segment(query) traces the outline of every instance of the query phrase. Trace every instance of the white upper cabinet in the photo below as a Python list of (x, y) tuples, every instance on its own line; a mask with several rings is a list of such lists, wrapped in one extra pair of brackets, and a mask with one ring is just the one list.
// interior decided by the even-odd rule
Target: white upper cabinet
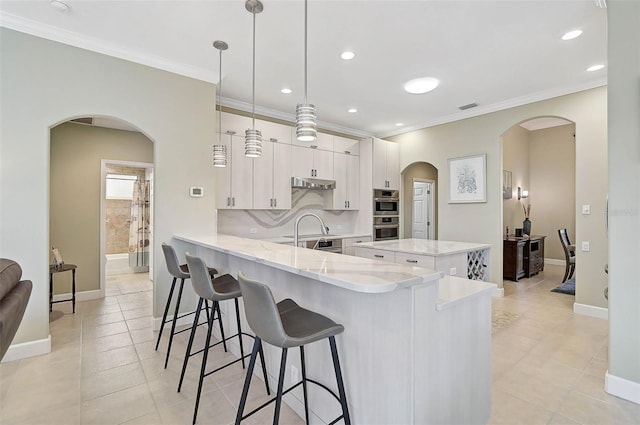
[(359, 187), (360, 157), (358, 156), (335, 152), (334, 155), (334, 178), (336, 182), (336, 187), (333, 191), (332, 205), (328, 208), (334, 210), (359, 210)]
[(333, 151), (335, 152), (354, 155), (359, 155), (360, 151), (360, 146), (359, 148), (360, 141), (348, 138), (338, 136), (334, 136), (333, 141)]
[(256, 130), (261, 131), (263, 141), (275, 141), (279, 143), (291, 144), (291, 127), (286, 125), (270, 122), (262, 120), (256, 120)]
[(399, 144), (375, 138), (373, 140), (373, 187), (376, 189), (392, 189), (399, 190), (400, 186), (399, 157)]
[(227, 146), (228, 160), (227, 167), (221, 168), (216, 168), (215, 174), (216, 178), (216, 205), (218, 209), (253, 209), (253, 168), (252, 159), (244, 156), (244, 137), (222, 134), (222, 143)]
[(296, 131), (295, 126), (292, 129), (291, 135), (292, 145), (296, 146), (329, 151), (333, 151), (333, 144), (334, 136), (324, 133), (318, 132), (316, 141), (310, 142), (301, 142), (296, 139)]
[(251, 128), (251, 118), (249, 117), (222, 112), (221, 123), (221, 130), (222, 134), (232, 131), (238, 136), (244, 137), (245, 133), (245, 130)]
[(329, 151), (298, 146), (294, 143), (292, 146), (292, 168), (293, 176), (298, 177), (306, 177), (331, 180), (333, 179), (333, 152)]
[(291, 209), (291, 145), (284, 143), (276, 143), (269, 141), (263, 141), (262, 157), (253, 159), (253, 209)]

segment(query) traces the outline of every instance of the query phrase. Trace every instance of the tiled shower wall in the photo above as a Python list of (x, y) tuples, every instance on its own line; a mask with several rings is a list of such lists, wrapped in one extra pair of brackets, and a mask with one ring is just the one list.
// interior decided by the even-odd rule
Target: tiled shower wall
[[(105, 203), (106, 231), (106, 254), (128, 253), (129, 237), (129, 230), (131, 214), (131, 200), (107, 199)], [(137, 175), (139, 179), (145, 180), (145, 170), (141, 168), (135, 168), (118, 165), (107, 164), (107, 173), (112, 174)]]

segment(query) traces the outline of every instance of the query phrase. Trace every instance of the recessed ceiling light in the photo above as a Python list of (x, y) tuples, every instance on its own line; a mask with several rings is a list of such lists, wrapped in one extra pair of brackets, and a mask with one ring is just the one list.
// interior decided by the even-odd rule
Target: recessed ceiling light
[(291, 94), (292, 92), (292, 90), (288, 88), (282, 88), (281, 91), (281, 93), (286, 94)]
[(602, 64), (595, 64), (597, 65), (593, 65), (587, 68), (587, 71), (591, 72), (600, 70), (604, 68), (606, 66)]
[(398, 127), (405, 125), (404, 124), (404, 123), (399, 122), (394, 125)]
[(350, 51), (345, 51), (339, 56), (344, 60), (350, 60), (354, 58), (355, 57), (355, 53)]
[(566, 33), (562, 36), (562, 40), (569, 40), (574, 39), (580, 36), (583, 32), (582, 30), (574, 30)]
[(350, 113), (355, 113), (359, 110), (355, 108), (349, 108), (348, 111)]
[(404, 84), (404, 90), (410, 93), (415, 94), (421, 94), (426, 93), (435, 89), (439, 84), (439, 80), (434, 78), (426, 77), (424, 78), (418, 78), (410, 81)]
[(50, 0), (50, 6), (56, 10), (62, 12), (67, 12), (70, 8), (70, 6), (63, 2), (58, 0)]

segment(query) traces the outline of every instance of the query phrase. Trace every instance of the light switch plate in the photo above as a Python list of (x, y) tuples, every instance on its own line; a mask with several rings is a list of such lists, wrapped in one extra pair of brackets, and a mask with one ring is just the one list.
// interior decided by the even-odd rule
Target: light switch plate
[(590, 205), (588, 204), (583, 204), (582, 207), (582, 213), (583, 215), (587, 215), (591, 213), (590, 209)]
[(586, 252), (590, 251), (590, 242), (588, 241), (583, 241), (581, 244), (582, 251)]

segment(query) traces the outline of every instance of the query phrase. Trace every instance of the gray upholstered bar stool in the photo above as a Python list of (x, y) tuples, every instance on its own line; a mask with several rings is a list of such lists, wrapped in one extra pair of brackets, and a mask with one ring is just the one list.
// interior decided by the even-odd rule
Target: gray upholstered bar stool
[[(205, 377), (238, 362), (242, 363), (243, 370), (245, 366), (245, 358), (249, 356), (244, 354), (243, 335), (253, 338), (253, 336), (242, 332), (238, 299), (242, 294), (237, 280), (232, 276), (227, 274), (211, 279), (206, 267), (202, 259), (187, 253), (186, 258), (191, 275), (191, 280), (194, 290), (199, 297), (198, 305), (196, 309), (194, 321), (186, 351), (178, 389), (180, 393), (189, 358), (203, 351), (199, 381), (195, 404), (193, 419), (193, 425), (196, 421), (203, 382)], [(208, 315), (208, 327), (206, 341), (202, 349), (192, 353), (191, 351), (199, 317), (203, 302), (213, 301), (213, 310), (218, 312), (219, 323), (221, 324), (219, 302), (234, 299), (236, 317), (237, 333), (225, 338), (221, 325), (221, 341), (211, 344), (211, 337), (213, 326), (214, 314)], [(209, 349), (237, 336), (238, 337), (240, 352), (240, 358), (229, 362), (206, 373), (208, 353)], [(261, 348), (260, 352), (263, 373), (267, 394), (271, 394), (267, 377), (266, 366)]]
[[(168, 344), (164, 367), (166, 369), (167, 367), (174, 335), (189, 330), (189, 328), (185, 329), (175, 332), (176, 320), (194, 313), (193, 312), (179, 315), (179, 311), (184, 284), (185, 279), (190, 279), (190, 274), (187, 264), (180, 264), (175, 251), (171, 245), (162, 242), (162, 247), (168, 271), (173, 277), (169, 295), (165, 307), (155, 349), (157, 351), (159, 346), (165, 324), (168, 323), (167, 316), (169, 310), (177, 280), (180, 279), (179, 288), (175, 306), (175, 311), (172, 319), (170, 320), (172, 324)], [(214, 268), (208, 268), (208, 272), (212, 279), (218, 271)], [(209, 306), (206, 304), (207, 318), (209, 317)]]
[[(285, 299), (276, 304), (270, 289), (263, 283), (248, 279), (239, 271), (238, 277), (245, 307), (245, 314), (250, 327), (255, 332), (256, 336), (237, 414), (235, 424), (239, 425), (241, 421), (274, 401), (276, 402), (273, 424), (278, 425), (282, 396), (300, 385), (303, 387), (306, 424), (309, 424), (307, 382), (313, 383), (323, 388), (333, 395), (341, 404), (342, 414), (330, 423), (334, 424), (343, 418), (345, 425), (351, 424), (335, 340), (335, 336), (345, 331), (343, 326), (322, 315), (300, 307), (292, 299)], [(262, 351), (262, 340), (282, 349), (277, 392), (275, 397), (245, 415), (244, 411), (257, 353)], [(326, 338), (329, 340), (339, 396), (325, 385), (307, 377), (304, 352), (304, 345)], [(302, 380), (283, 391), (287, 353), (288, 348), (300, 347)]]

